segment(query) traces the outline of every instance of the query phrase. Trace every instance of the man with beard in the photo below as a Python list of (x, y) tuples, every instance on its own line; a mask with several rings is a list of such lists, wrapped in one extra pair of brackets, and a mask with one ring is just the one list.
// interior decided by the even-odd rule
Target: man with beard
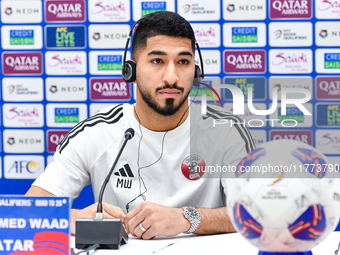
[[(47, 166), (46, 170), (33, 184), (27, 195), (48, 195), (76, 197), (85, 186), (91, 183), (96, 198), (124, 139), (124, 133), (127, 128), (133, 128), (136, 133), (123, 152), (104, 194), (104, 217), (119, 217), (123, 219), (128, 232), (143, 239), (150, 239), (156, 236), (173, 236), (184, 232), (188, 233), (207, 234), (222, 233), (235, 231), (228, 218), (225, 199), (227, 180), (218, 173), (217, 178), (205, 178), (205, 173), (198, 168), (211, 165), (236, 165), (254, 146), (248, 129), (241, 125), (212, 128), (213, 119), (220, 118), (239, 120), (231, 114), (218, 107), (207, 107), (207, 115), (201, 116), (201, 106), (187, 102), (195, 71), (195, 41), (194, 32), (188, 22), (178, 14), (171, 12), (156, 12), (146, 16), (140, 20), (132, 41), (132, 57), (136, 67), (136, 105), (123, 104), (105, 109), (75, 126), (68, 134), (58, 147), (52, 163)], [(82, 210), (72, 210), (72, 233), (75, 232), (75, 218), (90, 218), (95, 216), (97, 206), (94, 204)], [(195, 140), (195, 146), (189, 142)]]

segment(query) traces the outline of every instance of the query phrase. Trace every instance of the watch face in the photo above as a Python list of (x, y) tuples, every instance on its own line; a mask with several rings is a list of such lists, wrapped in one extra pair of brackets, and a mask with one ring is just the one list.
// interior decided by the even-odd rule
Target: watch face
[(187, 208), (188, 212), (188, 216), (191, 218), (199, 218), (200, 214), (199, 214), (198, 210), (197, 210), (194, 208), (189, 207)]

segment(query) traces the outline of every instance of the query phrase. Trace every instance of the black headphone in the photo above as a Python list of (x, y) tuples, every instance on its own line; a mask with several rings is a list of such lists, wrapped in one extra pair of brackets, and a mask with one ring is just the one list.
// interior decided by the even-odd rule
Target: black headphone
[[(129, 36), (126, 43), (124, 54), (123, 64), (122, 71), (122, 75), (123, 79), (127, 82), (134, 82), (136, 79), (136, 63), (130, 60), (126, 61), (126, 55), (128, 48), (129, 43), (131, 39), (131, 36), (133, 32), (134, 28), (143, 18), (142, 18), (137, 21), (134, 24), (131, 29), (129, 33)], [(195, 38), (195, 44), (197, 48), (200, 60), (201, 69), (198, 65), (195, 65), (195, 73), (193, 83), (194, 86), (198, 87), (202, 79), (204, 79), (204, 73), (202, 56), (200, 50), (199, 46)]]

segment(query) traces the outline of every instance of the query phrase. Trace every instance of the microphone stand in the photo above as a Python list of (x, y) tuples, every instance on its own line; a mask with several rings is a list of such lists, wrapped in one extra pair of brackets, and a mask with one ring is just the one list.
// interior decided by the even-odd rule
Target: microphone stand
[(125, 227), (120, 218), (103, 219), (103, 211), (102, 202), (104, 191), (109, 181), (115, 167), (127, 143), (134, 135), (134, 131), (131, 127), (125, 131), (125, 139), (121, 148), (101, 188), (98, 201), (97, 213), (95, 218), (82, 218), (76, 219), (76, 234), (75, 243), (77, 249), (85, 249), (93, 245), (97, 245), (96, 249), (119, 249), (120, 245), (128, 242), (128, 236)]

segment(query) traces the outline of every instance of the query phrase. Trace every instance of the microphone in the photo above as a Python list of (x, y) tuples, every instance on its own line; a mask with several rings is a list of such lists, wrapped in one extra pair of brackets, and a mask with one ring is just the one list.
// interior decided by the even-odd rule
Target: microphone
[(108, 219), (103, 219), (103, 211), (102, 202), (104, 191), (109, 181), (115, 167), (128, 141), (133, 138), (135, 133), (132, 128), (128, 128), (124, 134), (125, 139), (111, 168), (101, 188), (98, 200), (98, 204), (96, 216), (95, 218), (83, 219), (76, 219), (76, 237), (75, 241), (77, 249), (85, 249), (96, 244), (99, 245), (98, 249), (119, 249), (121, 244), (127, 243), (128, 239), (128, 236), (124, 226), (120, 218)]

